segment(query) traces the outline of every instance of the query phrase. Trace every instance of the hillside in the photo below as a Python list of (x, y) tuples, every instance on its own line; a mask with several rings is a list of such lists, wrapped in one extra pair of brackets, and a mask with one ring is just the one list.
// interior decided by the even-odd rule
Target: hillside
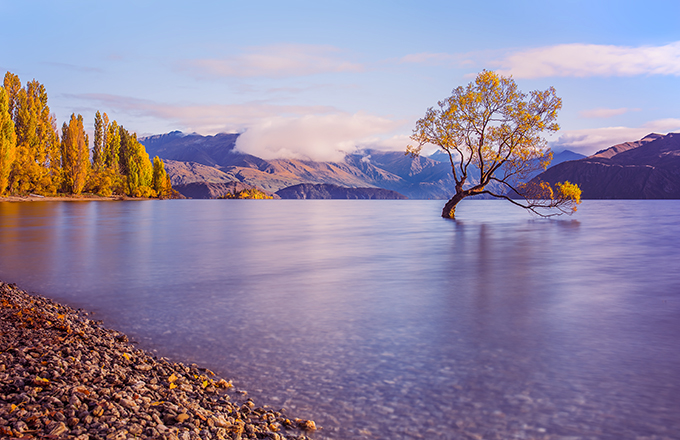
[(394, 191), (381, 188), (350, 188), (327, 184), (300, 184), (279, 190), (276, 194), (283, 199), (406, 199), (406, 197)]
[(636, 142), (628, 142), (610, 147), (584, 159), (564, 162), (550, 168), (534, 179), (553, 183), (568, 181), (580, 185), (583, 199), (680, 199), (680, 133), (670, 133), (666, 135), (651, 134)]

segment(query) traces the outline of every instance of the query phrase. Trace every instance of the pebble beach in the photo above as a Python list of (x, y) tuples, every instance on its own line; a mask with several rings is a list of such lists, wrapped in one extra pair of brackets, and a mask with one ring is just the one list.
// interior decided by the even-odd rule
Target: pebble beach
[(43, 297), (26, 292), (14, 285), (0, 282), (0, 438), (16, 439), (153, 439), (182, 440), (205, 439), (239, 439), (308, 440), (318, 428), (313, 421), (296, 418), (265, 406), (258, 406), (247, 396), (247, 392), (235, 390), (230, 381), (194, 364), (188, 365), (158, 357), (135, 347), (124, 334), (104, 327), (100, 321), (92, 320), (87, 312), (70, 308)]

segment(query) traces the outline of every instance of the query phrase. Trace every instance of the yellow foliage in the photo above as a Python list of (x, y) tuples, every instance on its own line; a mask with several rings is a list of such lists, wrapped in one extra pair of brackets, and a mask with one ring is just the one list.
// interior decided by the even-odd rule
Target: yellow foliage
[[(499, 75), (494, 72), (483, 70), (468, 86), (455, 88), (450, 96), (427, 110), (425, 116), (417, 121), (411, 137), (414, 144), (407, 147), (406, 154), (417, 156), (425, 145), (434, 145), (449, 155), (451, 168), (455, 183), (455, 194), (442, 210), (442, 217), (454, 218), (456, 204), (466, 197), (484, 194), (509, 200), (533, 211), (531, 204), (523, 205), (508, 197), (507, 193), (518, 193), (521, 197), (521, 185), (537, 172), (546, 169), (553, 157), (541, 135), (559, 130), (556, 120), (563, 103), (552, 86), (543, 91), (521, 92), (512, 78)], [(554, 199), (553, 188), (539, 185), (530, 189), (536, 193), (541, 193), (539, 198)], [(492, 182), (504, 186), (504, 191), (493, 192), (488, 185)], [(469, 182), (472, 173), (480, 176), (478, 182)]]
[(219, 199), (273, 199), (273, 197), (268, 195), (262, 191), (256, 188), (246, 189), (236, 192), (236, 194), (232, 194), (230, 191)]
[(9, 184), (9, 177), (11, 169), (15, 159), (16, 151), (16, 137), (15, 128), (9, 110), (9, 103), (7, 94), (4, 88), (0, 86), (0, 195), (3, 195)]
[(147, 186), (142, 186), (134, 188), (131, 194), (132, 197), (147, 198), (153, 198), (157, 196), (157, 194), (155, 190)]
[(574, 212), (578, 209), (575, 205), (581, 204), (581, 194), (582, 192), (578, 185), (570, 183), (568, 180), (563, 183), (557, 183), (556, 186), (561, 198), (571, 200), (574, 205), (572, 209)]

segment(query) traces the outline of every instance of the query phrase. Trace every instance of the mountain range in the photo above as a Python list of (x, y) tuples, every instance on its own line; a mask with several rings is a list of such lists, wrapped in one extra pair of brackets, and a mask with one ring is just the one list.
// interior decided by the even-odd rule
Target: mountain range
[(587, 199), (680, 199), (680, 133), (671, 133), (664, 135), (652, 133), (637, 141), (622, 143), (600, 151), (589, 157), (557, 164), (539, 175), (534, 179), (551, 183), (568, 181), (578, 184), (582, 191), (582, 198)]
[[(164, 162), (174, 188), (188, 197), (216, 198), (226, 186), (217, 184), (236, 182), (272, 193), (301, 184), (321, 184), (332, 185), (320, 192), (313, 187), (299, 187), (297, 192), (291, 191), (282, 193), (303, 198), (321, 197), (332, 193), (334, 198), (344, 194), (343, 198), (367, 198), (369, 193), (375, 198), (378, 193), (357, 190), (368, 188), (382, 188), (396, 192), (395, 197), (402, 195), (414, 199), (448, 199), (455, 190), (448, 155), (440, 152), (427, 157), (421, 156), (413, 158), (401, 152), (389, 152), (374, 150), (366, 150), (345, 156), (343, 162), (319, 162), (306, 160), (286, 159), (265, 160), (236, 150), (235, 145), (238, 134), (223, 133), (212, 136), (174, 132), (139, 139), (151, 157), (159, 156)], [(553, 164), (585, 157), (569, 151), (564, 151), (553, 156)], [(332, 186), (358, 189), (339, 192)], [(473, 174), (469, 182), (474, 183), (478, 177)], [(206, 185), (189, 185), (202, 182)], [(390, 193), (381, 193), (381, 198)]]

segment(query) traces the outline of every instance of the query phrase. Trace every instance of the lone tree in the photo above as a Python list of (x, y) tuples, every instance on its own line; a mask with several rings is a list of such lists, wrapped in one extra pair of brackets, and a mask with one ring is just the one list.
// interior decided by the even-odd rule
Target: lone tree
[[(556, 184), (554, 188), (543, 182), (526, 182), (534, 172), (545, 170), (552, 159), (552, 154), (547, 147), (547, 143), (541, 136), (541, 132), (555, 132), (560, 129), (556, 121), (557, 113), (563, 104), (552, 87), (544, 91), (533, 91), (528, 95), (521, 92), (512, 78), (500, 76), (493, 72), (485, 70), (478, 74), (474, 82), (454, 89), (450, 97), (438, 103), (438, 108), (429, 108), (424, 117), (417, 122), (411, 138), (417, 144), (407, 146), (407, 154), (418, 156), (425, 144), (434, 144), (448, 154), (455, 183), (455, 193), (442, 210), (442, 217), (454, 219), (456, 205), (466, 197), (484, 194), (504, 199), (544, 217), (574, 212), (580, 201), (581, 190), (575, 185), (568, 182)], [(474, 167), (479, 174), (479, 182), (469, 182)], [(490, 186), (503, 188), (503, 193), (486, 187), (493, 182), (500, 184)]]

